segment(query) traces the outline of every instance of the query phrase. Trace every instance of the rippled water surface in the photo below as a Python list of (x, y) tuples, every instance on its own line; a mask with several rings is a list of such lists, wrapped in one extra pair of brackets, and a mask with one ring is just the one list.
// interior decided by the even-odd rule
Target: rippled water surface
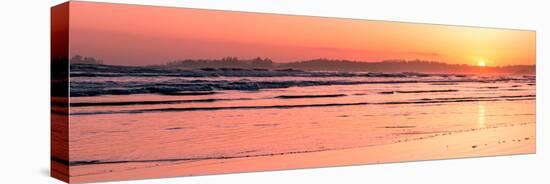
[[(535, 122), (535, 79), (527, 76), (492, 76), (488, 77), (444, 75), (366, 76), (312, 76), (308, 74), (304, 76), (252, 77), (241, 76), (191, 77), (164, 76), (160, 77), (126, 76), (105, 77), (97, 76), (76, 76), (71, 78), (71, 92), (70, 147), (71, 164), (142, 162), (259, 156), (352, 148), (384, 144), (430, 135), (463, 130)], [(102, 94), (92, 93), (93, 90), (100, 90)], [(123, 91), (135, 91), (127, 94)]]

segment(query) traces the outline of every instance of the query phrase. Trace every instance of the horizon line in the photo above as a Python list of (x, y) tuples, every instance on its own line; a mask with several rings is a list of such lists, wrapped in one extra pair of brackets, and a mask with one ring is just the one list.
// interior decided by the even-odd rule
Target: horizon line
[[(304, 62), (319, 60), (325, 60), (333, 62), (345, 62), (368, 63), (373, 63), (396, 62), (401, 62), (406, 63), (413, 62), (417, 62), (436, 63), (448, 65), (462, 66), (481, 67), (476, 65), (468, 64), (458, 64), (448, 63), (443, 61), (433, 60), (411, 59), (389, 59), (373, 61), (359, 60), (344, 59), (322, 58), (316, 58), (301, 60), (296, 60), (285, 62), (275, 61), (268, 57), (260, 57), (260, 56), (249, 58), (242, 58), (230, 56), (223, 57), (214, 59), (210, 58), (198, 59), (189, 59), (191, 58), (183, 59), (179, 59), (165, 62), (164, 64), (158, 64), (136, 65), (123, 65), (109, 64), (108, 62), (100, 63), (104, 65), (121, 66), (157, 66), (168, 65), (174, 62), (180, 62), (188, 60), (195, 61), (203, 60), (214, 61), (220, 61), (224, 59), (233, 58), (237, 59), (237, 61), (251, 61), (257, 59), (266, 60), (266, 59), (270, 61), (275, 64), (284, 64)], [(504, 65), (488, 65), (483, 67), (500, 67), (523, 66), (536, 66), (536, 62), (535, 64), (526, 64)], [(74, 56), (80, 56), (84, 58), (88, 57), (96, 59), (99, 61), (104, 61), (100, 58), (96, 58), (92, 56), (85, 56), (78, 54), (76, 54), (69, 58), (69, 62)]]

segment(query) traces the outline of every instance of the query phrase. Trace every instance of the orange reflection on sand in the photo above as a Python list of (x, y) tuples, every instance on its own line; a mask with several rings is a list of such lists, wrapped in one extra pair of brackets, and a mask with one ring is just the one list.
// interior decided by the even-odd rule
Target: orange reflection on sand
[(478, 105), (478, 124), (479, 124), (478, 128), (485, 128), (486, 124), (485, 123), (486, 114), (485, 113), (485, 107), (484, 102), (479, 102)]

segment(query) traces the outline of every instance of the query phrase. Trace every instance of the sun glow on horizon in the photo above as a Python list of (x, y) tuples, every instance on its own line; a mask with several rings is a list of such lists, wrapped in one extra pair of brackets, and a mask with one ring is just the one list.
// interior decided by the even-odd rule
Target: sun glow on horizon
[(480, 67), (485, 67), (486, 66), (486, 62), (483, 60), (479, 60), (481, 61), (478, 61), (477, 65)]
[(444, 25), (439, 25), (351, 19), (240, 12), (179, 8), (156, 7), (71, 1), (70, 38), (71, 52), (103, 59), (107, 64), (120, 65), (156, 65), (179, 59), (207, 59), (229, 57), (243, 58), (266, 57), (281, 63), (322, 58), (363, 61), (380, 61), (393, 59), (439, 61), (451, 64), (477, 65), (479, 60), (484, 60), (487, 66), (522, 65), (535, 65), (535, 31)]

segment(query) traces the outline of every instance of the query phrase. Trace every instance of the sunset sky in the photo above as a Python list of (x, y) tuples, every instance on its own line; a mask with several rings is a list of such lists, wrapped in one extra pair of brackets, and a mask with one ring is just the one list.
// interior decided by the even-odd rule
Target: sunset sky
[(535, 31), (450, 26), (329, 18), (234, 12), (177, 8), (81, 2), (70, 2), (70, 55), (78, 54), (103, 59), (106, 64), (125, 65), (138, 65), (159, 64), (182, 59), (217, 59), (228, 56), (246, 59), (256, 57), (267, 57), (276, 62), (286, 62), (319, 58), (342, 59), (369, 61), (378, 61), (392, 59), (411, 59), (435, 60), (453, 64), (462, 64), (477, 65), (481, 61), (490, 66), (515, 65), (535, 65)]

